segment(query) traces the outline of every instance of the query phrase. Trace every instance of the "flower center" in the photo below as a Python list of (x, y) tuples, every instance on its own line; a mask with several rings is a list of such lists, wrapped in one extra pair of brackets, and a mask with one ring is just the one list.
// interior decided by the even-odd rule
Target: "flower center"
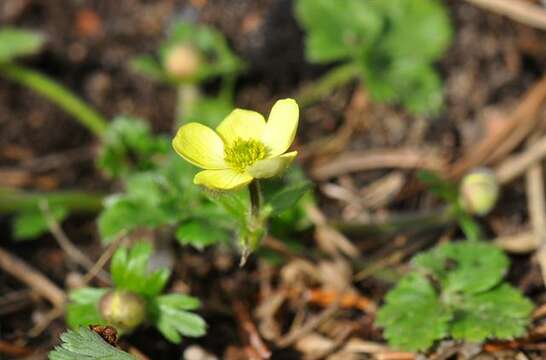
[(234, 169), (241, 172), (259, 160), (264, 159), (267, 153), (265, 145), (259, 141), (252, 139), (246, 140), (238, 138), (230, 146), (225, 148), (224, 153), (224, 160)]

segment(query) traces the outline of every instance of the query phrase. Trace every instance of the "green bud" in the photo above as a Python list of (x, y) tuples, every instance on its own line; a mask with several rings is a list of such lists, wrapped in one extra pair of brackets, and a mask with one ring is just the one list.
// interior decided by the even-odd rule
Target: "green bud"
[(483, 216), (490, 212), (495, 205), (499, 195), (499, 186), (495, 175), (491, 170), (484, 168), (480, 168), (468, 173), (461, 181), (459, 192), (459, 202), (464, 210), (471, 214)]
[(195, 76), (201, 63), (201, 57), (198, 51), (192, 47), (187, 45), (181, 45), (179, 46), (175, 46), (168, 50), (165, 58), (164, 59), (164, 67), (171, 76), (178, 79), (187, 79)]
[(145, 320), (146, 314), (146, 302), (138, 295), (127, 291), (119, 290), (114, 290), (105, 294), (100, 301), (99, 307), (102, 316), (109, 324), (114, 326), (121, 332), (130, 332), (140, 325)]

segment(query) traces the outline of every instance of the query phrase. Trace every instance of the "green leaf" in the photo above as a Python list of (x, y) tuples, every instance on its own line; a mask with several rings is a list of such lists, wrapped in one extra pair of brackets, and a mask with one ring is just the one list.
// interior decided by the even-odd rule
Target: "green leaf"
[(153, 135), (147, 123), (141, 119), (125, 116), (121, 116), (115, 118), (109, 125), (102, 139), (102, 145), (98, 160), (98, 166), (109, 176), (114, 177), (127, 176), (132, 172), (152, 169), (156, 166), (155, 158), (166, 155), (170, 150), (168, 138)]
[(170, 341), (174, 343), (181, 343), (182, 336), (195, 337), (200, 337), (206, 333), (206, 323), (201, 317), (188, 311), (195, 309), (199, 306), (199, 301), (191, 297), (179, 294), (170, 294), (155, 298), (152, 307), (153, 318), (152, 321), (161, 333)]
[(216, 227), (208, 221), (200, 220), (190, 220), (180, 225), (176, 231), (176, 239), (183, 245), (191, 245), (197, 249), (201, 250), (208, 246), (221, 242), (225, 242), (230, 237), (229, 233), (220, 228)]
[(18, 57), (22, 56), (31, 55), (37, 53), (45, 41), (45, 38), (41, 34), (31, 31), (7, 27), (2, 27), (0, 30), (0, 62), (5, 62), (13, 60)]
[(413, 273), (401, 279), (396, 287), (386, 295), (386, 304), (379, 310), (376, 323), (384, 328), (384, 335), (389, 341), (390, 346), (412, 351), (428, 349), (435, 341), (448, 335), (449, 323), (452, 315), (448, 308), (443, 305), (433, 287), (423, 276)]
[(454, 338), (474, 342), (481, 342), (488, 338), (493, 338), (507, 340), (524, 335), (526, 331), (526, 327), (530, 321), (530, 315), (533, 309), (533, 304), (527, 299), (516, 289), (507, 284), (503, 284), (485, 293), (473, 294), (469, 295), (459, 300), (461, 304), (461, 308), (455, 312), (451, 332)]
[(198, 122), (212, 128), (217, 127), (224, 118), (233, 110), (234, 106), (232, 102), (220, 97), (201, 97), (191, 105), (187, 114), (183, 120), (185, 123), (190, 122)]
[(380, 31), (382, 26), (382, 20), (370, 5), (368, 1), (354, 0), (297, 0), (295, 10), (297, 18), (307, 31), (306, 44), (306, 55), (310, 61), (324, 63), (354, 57), (360, 48), (373, 41)]
[(152, 254), (152, 247), (149, 243), (141, 242), (136, 244), (129, 250), (124, 247), (120, 247), (114, 255), (111, 264), (111, 272), (113, 280), (117, 289), (122, 289), (136, 293), (145, 296), (151, 297), (155, 296), (161, 292), (165, 286), (170, 275), (169, 269), (164, 268), (151, 272), (148, 271), (149, 261)]
[(66, 320), (69, 326), (73, 328), (76, 328), (80, 326), (97, 325), (106, 325), (105, 320), (101, 317), (98, 306), (100, 300), (108, 290), (103, 288), (80, 288), (82, 289), (72, 290), (69, 295), (69, 303), (67, 306), (67, 316)]
[(306, 181), (302, 181), (283, 188), (272, 196), (266, 203), (272, 208), (273, 214), (278, 215), (287, 210), (293, 207), (313, 186), (311, 182)]
[(75, 330), (71, 330), (61, 335), (62, 344), (48, 354), (48, 360), (108, 360), (136, 360), (132, 356), (112, 346), (104, 341), (98, 334), (84, 327)]
[(424, 271), (440, 281), (443, 290), (449, 293), (460, 292), (473, 294), (485, 291), (497, 285), (502, 279), (506, 272), (509, 265), (509, 261), (502, 251), (495, 246), (484, 243), (463, 241), (465, 242), (449, 243), (441, 245), (426, 253), (416, 256), (413, 260), (413, 265), (419, 270)]
[[(35, 208), (37, 209), (29, 209), (17, 214), (14, 220), (14, 237), (18, 240), (26, 240), (35, 238), (49, 231), (48, 222), (42, 210)], [(58, 206), (55, 206), (50, 208), (51, 215), (56, 221), (60, 223), (67, 217), (68, 213), (66, 208)]]

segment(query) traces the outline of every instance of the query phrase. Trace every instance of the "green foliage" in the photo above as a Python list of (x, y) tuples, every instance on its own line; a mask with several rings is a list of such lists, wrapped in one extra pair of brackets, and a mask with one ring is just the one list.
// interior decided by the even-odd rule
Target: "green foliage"
[[(145, 318), (159, 330), (166, 338), (175, 343), (179, 343), (182, 336), (198, 337), (203, 335), (206, 330), (206, 324), (200, 316), (189, 312), (198, 308), (200, 304), (198, 299), (180, 294), (161, 295), (170, 275), (170, 271), (164, 267), (155, 271), (149, 271), (149, 264), (152, 253), (152, 246), (147, 243), (141, 242), (136, 244), (130, 249), (122, 247), (115, 252), (111, 263), (110, 270), (114, 283), (114, 289), (98, 288), (82, 288), (70, 292), (67, 310), (67, 323), (74, 328), (96, 324), (117, 326), (107, 321), (108, 317), (104, 315), (108, 313), (126, 317), (127, 300), (131, 298), (145, 305)], [(105, 297), (113, 291), (117, 294), (121, 294), (118, 301), (104, 302)], [(123, 318), (129, 322), (133, 319)], [(124, 305), (120, 307), (119, 300)], [(125, 330), (118, 327), (118, 331)], [(106, 305), (111, 307), (105, 309)], [(141, 316), (142, 312), (136, 314)]]
[[(37, 208), (31, 208), (18, 213), (15, 218), (13, 223), (15, 240), (27, 240), (35, 238), (47, 232), (49, 228), (47, 219), (43, 211)], [(50, 209), (51, 216), (58, 222), (62, 222), (68, 215), (66, 208), (59, 206), (55, 206)]]
[(74, 330), (69, 330), (65, 333), (61, 335), (62, 344), (49, 353), (48, 360), (100, 360), (136, 360), (132, 356), (114, 347), (107, 343), (96, 333), (84, 327)]
[(395, 288), (388, 293), (385, 304), (378, 313), (377, 324), (385, 328), (384, 334), (392, 346), (413, 351), (427, 349), (437, 340), (450, 336), (459, 339), (474, 342), (481, 342), (488, 338), (493, 338), (505, 340), (523, 335), (534, 305), (516, 289), (502, 281), (509, 265), (508, 259), (499, 249), (485, 243), (473, 242), (446, 243), (417, 256), (412, 261), (413, 271), (399, 282)]
[(310, 61), (318, 63), (328, 63), (338, 61), (347, 61), (357, 64), (361, 70), (361, 77), (374, 100), (385, 102), (400, 102), (410, 111), (418, 114), (435, 113), (442, 107), (442, 84), (432, 64), (439, 59), (449, 45), (452, 31), (448, 17), (442, 4), (436, 0), (403, 0), (395, 1), (373, 0), (298, 0), (296, 4), (296, 15), (307, 32), (306, 45), (306, 54)]
[(221, 228), (212, 226), (208, 220), (191, 220), (186, 222), (185, 222), (178, 226), (175, 236), (180, 243), (184, 245), (191, 245), (200, 250), (204, 249), (206, 247), (226, 240), (230, 238), (230, 234), (225, 230)]
[(0, 30), (0, 63), (11, 61), (21, 56), (32, 55), (39, 51), (45, 41), (44, 37), (38, 33), (30, 31), (8, 27), (2, 27)]
[(67, 306), (67, 313), (66, 320), (68, 325), (73, 328), (76, 328), (80, 326), (95, 325), (106, 325), (105, 321), (100, 314), (98, 306), (100, 299), (107, 293), (108, 289), (98, 288), (90, 288), (90, 287), (73, 290), (69, 294), (69, 303)]
[(126, 176), (132, 171), (141, 171), (151, 169), (154, 167), (156, 157), (166, 155), (170, 148), (168, 139), (163, 137), (155, 136), (151, 133), (150, 129), (147, 123), (140, 119), (124, 116), (120, 116), (115, 118), (109, 125), (102, 139), (102, 145), (98, 160), (98, 166), (107, 174), (112, 177)]
[[(174, 24), (168, 37), (160, 47), (157, 57), (148, 55), (140, 56), (134, 59), (131, 64), (134, 70), (155, 80), (175, 84), (182, 82), (197, 83), (212, 78), (220, 76), (232, 76), (238, 73), (243, 67), (243, 63), (230, 49), (223, 35), (212, 27), (181, 21)], [(169, 74), (163, 65), (170, 50), (177, 46), (189, 46), (195, 49), (199, 54), (201, 61), (195, 74), (187, 79), (177, 79)]]
[(111, 273), (116, 289), (121, 289), (125, 290), (149, 297), (157, 296), (163, 290), (170, 275), (170, 271), (165, 268), (160, 269), (153, 272), (148, 272), (148, 265), (152, 252), (152, 247), (149, 243), (141, 242), (135, 245), (129, 250), (123, 247), (117, 250), (112, 260), (111, 267)]
[(198, 308), (200, 304), (197, 299), (179, 294), (170, 294), (162, 296), (156, 298), (152, 306), (152, 321), (161, 333), (173, 343), (180, 343), (181, 339), (181, 335), (191, 337), (200, 337), (206, 333), (206, 324), (202, 318), (188, 311)]

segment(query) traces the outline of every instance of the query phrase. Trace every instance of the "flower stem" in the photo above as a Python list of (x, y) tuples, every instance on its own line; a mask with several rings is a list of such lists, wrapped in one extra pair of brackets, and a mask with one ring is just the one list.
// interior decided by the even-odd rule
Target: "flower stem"
[(9, 213), (29, 209), (38, 209), (40, 202), (45, 201), (51, 206), (60, 206), (66, 208), (70, 211), (89, 213), (94, 213), (102, 210), (102, 203), (104, 198), (103, 194), (92, 193), (77, 191), (62, 191), (42, 193), (38, 192), (26, 192), (11, 188), (0, 187), (0, 213)]
[(107, 120), (83, 101), (72, 93), (72, 92), (49, 77), (34, 70), (11, 63), (2, 63), (0, 66), (0, 72), (6, 77), (12, 80), (30, 88), (48, 99), (73, 116), (78, 121), (96, 135), (101, 137), (107, 126)]
[(261, 190), (259, 181), (256, 179), (249, 184), (250, 204), (251, 202), (250, 215), (253, 222), (260, 222), (260, 212), (262, 199), (261, 198)]
[(331, 93), (334, 89), (343, 85), (357, 77), (360, 71), (359, 67), (353, 63), (350, 63), (341, 65), (334, 68), (312, 83), (299, 90), (295, 97), (300, 107), (306, 107), (311, 105)]

